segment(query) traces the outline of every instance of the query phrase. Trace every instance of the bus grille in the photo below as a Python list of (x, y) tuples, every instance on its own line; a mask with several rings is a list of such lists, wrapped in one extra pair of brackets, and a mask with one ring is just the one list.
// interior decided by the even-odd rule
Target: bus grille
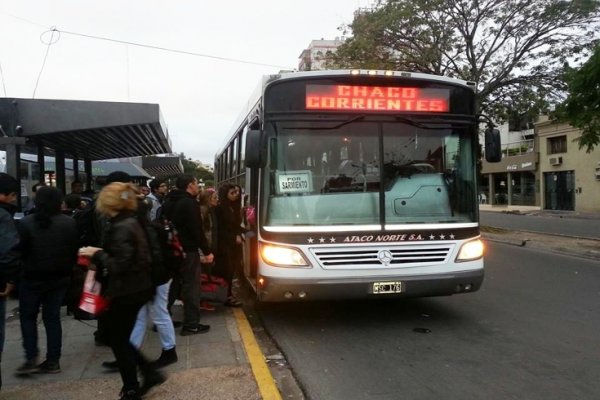
[(410, 267), (428, 265), (435, 265), (445, 263), (454, 248), (455, 244), (440, 244), (434, 245), (415, 244), (413, 245), (341, 248), (313, 248), (309, 249), (318, 260), (324, 269), (342, 269), (387, 268)]

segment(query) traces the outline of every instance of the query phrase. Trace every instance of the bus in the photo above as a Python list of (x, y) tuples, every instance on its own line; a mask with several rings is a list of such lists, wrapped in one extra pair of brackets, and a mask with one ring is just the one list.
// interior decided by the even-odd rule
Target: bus
[[(374, 70), (329, 70), (281, 73), (263, 77), (215, 159), (215, 179), (218, 184), (233, 183), (241, 186), (244, 193), (244, 209), (254, 218), (245, 221), (247, 232), (244, 244), (244, 276), (254, 290), (259, 301), (275, 302), (336, 299), (437, 296), (476, 292), (484, 279), (483, 244), (480, 238), (477, 189), (477, 166), (479, 154), (479, 127), (484, 117), (476, 114), (475, 83), (428, 74)], [(485, 153), (487, 161), (496, 162), (501, 158), (499, 133), (490, 119), (485, 133)]]

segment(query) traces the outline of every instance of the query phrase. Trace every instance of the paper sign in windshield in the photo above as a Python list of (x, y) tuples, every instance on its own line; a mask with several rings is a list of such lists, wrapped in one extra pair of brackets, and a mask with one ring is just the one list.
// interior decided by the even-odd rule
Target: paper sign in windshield
[(277, 191), (279, 194), (296, 193), (305, 193), (312, 192), (312, 175), (311, 171), (292, 171), (294, 172), (278, 173), (277, 176), (277, 183), (278, 181)]

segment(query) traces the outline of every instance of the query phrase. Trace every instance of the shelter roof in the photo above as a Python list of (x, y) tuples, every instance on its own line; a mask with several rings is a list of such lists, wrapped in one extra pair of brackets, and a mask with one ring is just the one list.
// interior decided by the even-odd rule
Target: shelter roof
[(179, 156), (163, 156), (159, 157), (142, 157), (142, 168), (153, 176), (158, 177), (164, 177), (178, 175), (184, 172), (183, 166)]
[(3, 135), (26, 137), (27, 145), (21, 147), (22, 152), (36, 154), (38, 144), (49, 149), (64, 151), (66, 157), (73, 158), (100, 160), (158, 154), (172, 153), (171, 145), (166, 126), (162, 118), (158, 104), (114, 102), (64, 100), (23, 99), (19, 98), (0, 98), (0, 123)]

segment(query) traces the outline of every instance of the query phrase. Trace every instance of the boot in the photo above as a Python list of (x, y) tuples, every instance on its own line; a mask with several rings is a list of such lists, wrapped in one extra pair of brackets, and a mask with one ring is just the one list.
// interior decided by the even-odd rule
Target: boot
[(163, 349), (159, 358), (151, 363), (154, 368), (159, 369), (165, 367), (178, 361), (178, 357), (176, 351), (175, 347), (168, 350)]

